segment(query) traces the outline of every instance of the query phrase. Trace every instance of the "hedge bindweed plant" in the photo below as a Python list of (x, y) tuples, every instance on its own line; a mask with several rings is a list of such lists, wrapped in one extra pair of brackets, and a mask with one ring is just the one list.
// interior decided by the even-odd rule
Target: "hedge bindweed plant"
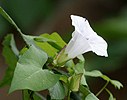
[[(3, 79), (0, 83), (0, 87), (2, 87), (6, 85), (10, 85), (9, 93), (11, 93), (17, 90), (22, 90), (22, 99), (25, 100), (61, 100), (65, 99), (70, 100), (99, 100), (98, 97), (99, 96), (101, 92), (105, 90), (109, 95), (109, 100), (115, 100), (115, 99), (112, 94), (107, 87), (109, 83), (113, 85), (117, 88), (119, 89), (124, 86), (119, 82), (120, 81), (110, 79), (109, 77), (103, 74), (98, 70), (88, 71), (86, 71), (84, 65), (85, 65), (85, 61), (83, 56), (81, 55), (87, 52), (91, 51), (98, 55), (99, 56), (103, 56), (108, 57), (107, 50), (107, 44), (105, 40), (94, 32), (90, 26), (88, 21), (84, 18), (79, 16), (73, 15), (71, 15), (72, 23), (72, 24), (75, 28), (74, 32), (72, 34), (72, 38), (68, 44), (65, 43), (59, 35), (55, 32), (50, 35), (48, 34), (42, 34), (39, 36), (32, 36), (23, 34), (16, 24), (15, 23), (5, 11), (0, 7), (0, 14), (17, 29), (17, 31), (21, 36), (25, 42), (26, 44), (23, 49), (19, 51), (16, 46), (13, 34), (8, 34), (5, 38), (3, 42), (3, 55), (8, 65), (8, 68)], [(106, 83), (99, 92), (95, 94), (91, 92), (86, 80), (87, 75), (89, 77), (99, 77), (105, 80), (107, 82)], [(75, 62), (74, 59), (78, 59)], [(42, 90), (42, 93), (38, 92)]]

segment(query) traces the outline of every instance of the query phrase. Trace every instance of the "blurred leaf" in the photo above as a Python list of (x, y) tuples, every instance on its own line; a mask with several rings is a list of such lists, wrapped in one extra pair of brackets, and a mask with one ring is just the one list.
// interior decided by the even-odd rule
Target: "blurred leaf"
[(4, 45), (3, 50), (2, 52), (7, 64), (8, 64), (8, 68), (7, 69), (4, 77), (3, 80), (0, 81), (0, 87), (7, 85), (10, 85), (13, 75), (17, 60), (17, 58), (13, 51), (17, 50), (16, 51), (15, 53), (18, 53), (17, 48), (16, 48), (14, 39), (12, 34), (8, 34), (5, 38), (3, 42), (3, 47)]
[(9, 23), (6, 21), (5, 20), (0, 14), (0, 39), (6, 34), (8, 29), (9, 29), (9, 26), (7, 24)]
[(45, 51), (48, 55), (54, 57), (52, 56), (56, 55), (57, 52), (62, 49), (65, 44), (66, 44), (58, 34), (54, 32), (55, 33), (50, 34), (52, 35), (47, 34), (43, 34), (40, 36), (36, 36), (26, 35), (22, 34), (23, 39), (25, 40), (26, 44), (30, 46), (30, 45), (34, 45), (39, 47)]
[(44, 42), (40, 42), (36, 41), (36, 45), (43, 49), (48, 55), (54, 57), (55, 56), (58, 51), (59, 53), (59, 49), (60, 51), (66, 44), (59, 35), (59, 34), (55, 32), (50, 35), (48, 34), (43, 34), (39, 37), (43, 37), (51, 41)]
[(107, 89), (106, 90), (110, 96), (109, 95), (109, 100), (116, 100), (113, 96), (111, 92)]
[(49, 56), (54, 57), (58, 51), (57, 49), (56, 49), (46, 42), (36, 42), (36, 45), (46, 52), (48, 55)]
[(115, 87), (119, 89), (124, 86), (118, 81), (116, 80), (110, 80), (111, 84), (115, 86)]
[(95, 25), (97, 31), (99, 32), (97, 33), (101, 33), (107, 37), (109, 38), (107, 39), (121, 39), (119, 38), (123, 39), (121, 38), (126, 38), (127, 34), (126, 35), (127, 30), (126, 26), (127, 22), (127, 14), (126, 13), (127, 9), (122, 9), (125, 11), (121, 11), (125, 13), (120, 13), (119, 16), (106, 19), (105, 19), (99, 23), (98, 22), (98, 26), (96, 23), (96, 27)]
[(54, 40), (46, 38), (41, 36), (37, 36), (27, 35), (22, 34), (22, 36), (27, 45), (32, 46), (30, 45), (35, 45), (35, 41), (38, 42), (56, 42)]
[(38, 42), (57, 42), (53, 40), (42, 36), (37, 36), (37, 38), (36, 36), (34, 40)]
[(79, 74), (74, 75), (70, 77), (69, 76), (68, 82), (69, 80), (69, 89), (72, 91), (78, 91), (79, 89), (79, 87), (82, 75), (84, 74), (81, 73)]
[(63, 86), (60, 82), (58, 82), (51, 88), (49, 88), (49, 92), (50, 92), (51, 99), (64, 99), (65, 95), (65, 90)]
[[(46, 34), (43, 36), (46, 37), (48, 40), (48, 38), (51, 39), (49, 43), (47, 44), (42, 43), (43, 44), (37, 43), (36, 44), (40, 47), (45, 51), (48, 51), (49, 56), (53, 56), (57, 53), (55, 52), (59, 50), (56, 50), (58, 49), (61, 50), (66, 43), (62, 40), (62, 38), (56, 33), (54, 33), (50, 35)], [(34, 37), (35, 38), (37, 37), (35, 36), (24, 35), (15, 23), (5, 11), (0, 7), (0, 15), (1, 13), (3, 17), (8, 20), (11, 24), (15, 26), (15, 27), (22, 36), (25, 41), (28, 45), (35, 45)], [(53, 54), (50, 54), (49, 50), (52, 51), (50, 50), (54, 51)], [(57, 43), (51, 42), (51, 40), (55, 40), (56, 42)], [(51, 47), (52, 46), (47, 45), (49, 44), (53, 46), (54, 48)], [(43, 39), (45, 42), (44, 38)], [(56, 49), (55, 48), (54, 50), (55, 47)]]
[(94, 71), (86, 71), (85, 74), (86, 76), (97, 77), (101, 77), (103, 75), (100, 71), (96, 70), (92, 70)]
[(55, 48), (59, 50), (61, 50), (66, 44), (63, 40), (58, 33), (55, 32), (50, 35), (48, 34), (44, 34), (40, 35), (42, 36), (55, 41), (54, 43), (52, 42), (53, 43), (49, 42), (50, 46), (51, 45)]
[(23, 89), (29, 89), (34, 91), (38, 91), (42, 90), (47, 89), (55, 85), (58, 81), (60, 77), (59, 75), (55, 74), (54, 74), (48, 70), (44, 70), (42, 69), (48, 58), (46, 53), (41, 50), (37, 48), (32, 45), (23, 55), (21, 55), (17, 63), (16, 69), (15, 70), (13, 79), (11, 85), (9, 92), (12, 92), (16, 90)]
[[(15, 0), (10, 1), (6, 0), (1, 0), (1, 2), (0, 2), (3, 7), (5, 7), (5, 10), (6, 8), (8, 12), (12, 17), (13, 19), (14, 17), (15, 21), (20, 28), (25, 32), (27, 33), (31, 33), (32, 30), (34, 30), (38, 23), (45, 20), (46, 19), (51, 17), (50, 15), (53, 10), (54, 10), (56, 6), (54, 6), (58, 4), (56, 2), (58, 1), (46, 0), (36, 0), (38, 1), (30, 0), (23, 0), (19, 1)], [(34, 8), (33, 6), (34, 4)]]

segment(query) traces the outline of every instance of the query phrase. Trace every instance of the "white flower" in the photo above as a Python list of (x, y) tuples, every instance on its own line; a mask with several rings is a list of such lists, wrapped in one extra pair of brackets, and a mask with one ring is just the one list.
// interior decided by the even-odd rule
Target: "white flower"
[(106, 57), (108, 56), (107, 51), (107, 44), (105, 40), (101, 37), (96, 34), (90, 26), (88, 21), (84, 18), (79, 16), (71, 15), (72, 23), (72, 24), (75, 28), (75, 30), (72, 34), (72, 38), (68, 44), (65, 49), (65, 52), (68, 56), (68, 58), (74, 58), (79, 55), (80, 55), (89, 51), (91, 51), (95, 53), (100, 56), (104, 56)]
[(75, 30), (72, 34), (72, 38), (66, 47), (61, 50), (61, 51), (56, 57), (54, 61), (54, 64), (58, 65), (62, 65), (69, 60), (75, 58), (75, 57), (85, 53), (91, 51), (95, 53), (100, 56), (104, 56), (106, 57), (108, 56), (107, 51), (107, 44), (105, 40), (101, 37), (96, 34), (90, 26), (88, 21), (84, 18), (79, 16), (71, 15), (72, 23), (72, 24), (75, 28)]

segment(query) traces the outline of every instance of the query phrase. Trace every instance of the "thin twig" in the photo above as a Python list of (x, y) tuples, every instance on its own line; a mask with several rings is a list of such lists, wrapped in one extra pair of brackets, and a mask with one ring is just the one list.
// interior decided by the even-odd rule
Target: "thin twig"
[(109, 82), (108, 80), (106, 83), (102, 88), (96, 95), (96, 96), (100, 95), (101, 92), (105, 89)]

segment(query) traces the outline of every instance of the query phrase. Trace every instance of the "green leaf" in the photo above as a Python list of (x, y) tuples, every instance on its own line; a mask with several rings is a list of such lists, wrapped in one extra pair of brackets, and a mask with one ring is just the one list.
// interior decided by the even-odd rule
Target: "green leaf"
[(119, 82), (120, 81), (110, 79), (108, 76), (104, 75), (99, 71), (97, 70), (92, 70), (94, 71), (89, 72), (91, 71), (86, 71), (85, 74), (87, 76), (96, 77), (100, 77), (105, 80), (109, 82), (117, 88), (119, 89), (124, 86)]
[(53, 40), (49, 39), (42, 36), (38, 36), (26, 35), (22, 34), (22, 36), (27, 45), (31, 46), (32, 45), (36, 46), (36, 42), (56, 42)]
[(56, 48), (56, 49), (61, 50), (66, 44), (63, 40), (58, 33), (55, 32), (50, 35), (48, 34), (44, 34), (40, 35), (42, 36), (55, 41), (54, 44), (50, 43), (49, 44)]
[(57, 53), (58, 52), (63, 48), (66, 44), (59, 35), (59, 34), (55, 32), (50, 35), (48, 34), (43, 34), (39, 36), (41, 37), (46, 38), (50, 40), (51, 41), (42, 42), (36, 41), (36, 45), (38, 46), (46, 52), (49, 56), (54, 57)]
[(19, 54), (19, 52), (17, 48), (15, 42), (13, 34), (11, 37), (10, 45), (12, 50), (17, 57)]
[[(18, 53), (17, 48), (16, 48), (14, 39), (12, 34), (8, 34), (5, 38), (3, 42), (3, 49), (2, 53), (5, 59), (7, 64), (8, 64), (8, 68), (7, 69), (4, 77), (0, 82), (0, 87), (7, 85), (10, 85), (13, 75), (17, 60), (16, 54), (15, 56), (16, 53), (18, 56)], [(15, 55), (14, 53), (15, 52)]]
[(103, 75), (100, 71), (96, 70), (92, 70), (94, 71), (86, 71), (85, 74), (87, 76), (96, 77), (100, 77), (105, 80), (108, 81), (112, 80), (108, 77), (109, 76)]
[(16, 25), (9, 15), (0, 7), (0, 14), (9, 22), (13, 25), (16, 26)]
[(70, 75), (73, 75), (74, 73), (74, 69), (73, 69), (75, 65), (73, 61), (74, 60), (70, 60), (66, 62), (65, 65), (66, 66), (68, 71)]
[(19, 53), (19, 56), (24, 54), (28, 49), (26, 46), (22, 48)]
[(48, 56), (54, 57), (58, 51), (57, 49), (56, 49), (46, 42), (36, 42), (36, 45), (39, 47), (48, 54)]
[(92, 93), (91, 93), (87, 95), (85, 99), (86, 100), (100, 100)]
[(60, 75), (54, 74), (50, 71), (48, 70), (44, 70), (42, 69), (48, 58), (46, 53), (32, 45), (23, 55), (21, 55), (17, 63), (16, 69), (15, 70), (13, 79), (11, 85), (9, 92), (12, 92), (16, 90), (23, 89), (29, 89), (33, 91), (38, 91), (50, 88), (55, 85), (58, 81), (60, 77)]
[(69, 89), (72, 91), (78, 91), (79, 89), (79, 87), (82, 75), (84, 74), (81, 73), (79, 74), (74, 75), (70, 77), (69, 76), (68, 82), (69, 80)]
[(97, 77), (101, 77), (103, 75), (100, 71), (96, 70), (92, 70), (94, 71), (86, 71), (85, 74), (86, 76)]
[(37, 37), (36, 36), (34, 40), (38, 42), (57, 42), (53, 40), (48, 38), (41, 35)]
[(10, 23), (15, 27), (20, 34), (22, 34), (22, 32), (21, 31), (12, 19), (2, 8), (1, 6), (0, 9), (0, 14)]
[(110, 80), (111, 84), (115, 86), (115, 88), (121, 89), (120, 88), (124, 86), (118, 81), (116, 80)]
[(107, 89), (106, 90), (110, 96), (109, 95), (109, 100), (116, 100), (113, 96), (111, 92)]
[(53, 99), (64, 99), (65, 95), (65, 90), (63, 86), (60, 82), (57, 82), (53, 87), (49, 89), (50, 95), (52, 100)]
[[(90, 71), (86, 71), (85, 75), (87, 76), (96, 77), (100, 77), (108, 82), (109, 82), (117, 88), (119, 89), (124, 86), (119, 82), (120, 81), (110, 79), (108, 76), (104, 75), (99, 71), (97, 70), (96, 70), (89, 72)], [(109, 100), (115, 100), (111, 94), (112, 93), (108, 93), (110, 94)], [(90, 97), (89, 99), (91, 100)], [(108, 92), (108, 91), (107, 90), (107, 92)]]
[(85, 63), (85, 59), (84, 59), (83, 55), (78, 55), (77, 58), (81, 61)]
[(83, 94), (83, 100), (100, 100), (91, 92), (90, 91), (87, 87), (80, 85), (79, 91)]
[(22, 36), (24, 40), (28, 46), (34, 45), (35, 47), (35, 43), (34, 38), (38, 37), (36, 36), (26, 35), (22, 34)]
[(85, 75), (84, 62), (83, 60), (83, 62), (81, 61), (75, 65), (74, 70), (76, 74), (80, 74), (81, 72), (83, 74), (81, 78), (81, 84), (84, 85), (88, 86), (86, 80)]

